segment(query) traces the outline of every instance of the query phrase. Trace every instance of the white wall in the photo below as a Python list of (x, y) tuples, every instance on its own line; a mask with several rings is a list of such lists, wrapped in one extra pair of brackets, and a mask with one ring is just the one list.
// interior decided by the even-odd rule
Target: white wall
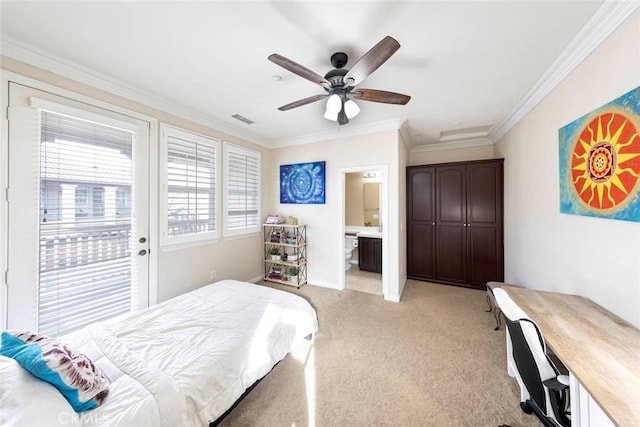
[(640, 327), (640, 223), (559, 214), (558, 129), (640, 85), (640, 10), (633, 15), (496, 145), (496, 156), (505, 158), (505, 281), (533, 288), (582, 295), (594, 301), (633, 324)]
[[(342, 169), (351, 167), (388, 166), (388, 176), (389, 202), (382, 214), (384, 235), (389, 252), (382, 267), (389, 278), (389, 288), (385, 295), (386, 299), (399, 300), (400, 295), (398, 257), (399, 238), (397, 233), (398, 217), (398, 208), (396, 192), (399, 187), (398, 178), (400, 173), (404, 174), (404, 166), (400, 172), (398, 161), (398, 148), (399, 140), (397, 131), (385, 131), (374, 134), (346, 137), (338, 137), (334, 140), (276, 149), (272, 153), (270, 184), (275, 191), (272, 196), (271, 213), (277, 213), (285, 217), (292, 215), (298, 217), (300, 222), (307, 224), (308, 252), (308, 283), (338, 289), (341, 282), (343, 250), (343, 231)], [(313, 205), (279, 204), (279, 166), (285, 164), (303, 163), (314, 161), (326, 161), (326, 204)]]

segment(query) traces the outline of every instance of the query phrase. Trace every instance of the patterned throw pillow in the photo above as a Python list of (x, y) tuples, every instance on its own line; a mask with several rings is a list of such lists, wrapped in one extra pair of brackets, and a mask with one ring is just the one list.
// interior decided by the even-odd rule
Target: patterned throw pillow
[(103, 402), (108, 393), (109, 381), (87, 356), (73, 351), (68, 347), (55, 339), (29, 332), (3, 331), (1, 337), (0, 354), (14, 359), (24, 368), (37, 377), (55, 386), (77, 413), (96, 408)]

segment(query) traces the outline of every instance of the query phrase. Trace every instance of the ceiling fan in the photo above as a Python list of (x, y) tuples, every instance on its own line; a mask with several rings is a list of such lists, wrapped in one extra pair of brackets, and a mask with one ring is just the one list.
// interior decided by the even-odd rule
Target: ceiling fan
[(398, 93), (372, 89), (356, 88), (357, 85), (376, 70), (400, 48), (400, 44), (392, 37), (386, 36), (365, 54), (348, 70), (344, 68), (348, 60), (348, 56), (342, 52), (336, 52), (331, 57), (331, 63), (335, 68), (329, 71), (324, 77), (293, 61), (278, 54), (273, 54), (268, 57), (270, 61), (306, 79), (323, 87), (326, 93), (312, 96), (292, 102), (277, 109), (283, 111), (309, 104), (323, 99), (328, 98), (324, 117), (330, 120), (336, 121), (342, 126), (359, 113), (359, 108), (353, 99), (383, 103), (405, 105), (412, 97)]

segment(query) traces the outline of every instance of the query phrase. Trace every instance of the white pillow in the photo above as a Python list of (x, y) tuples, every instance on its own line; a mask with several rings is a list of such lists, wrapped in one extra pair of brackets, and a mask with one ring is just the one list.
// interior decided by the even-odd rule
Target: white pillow
[(33, 376), (13, 359), (0, 355), (0, 426), (69, 426), (78, 416), (70, 405), (54, 386)]

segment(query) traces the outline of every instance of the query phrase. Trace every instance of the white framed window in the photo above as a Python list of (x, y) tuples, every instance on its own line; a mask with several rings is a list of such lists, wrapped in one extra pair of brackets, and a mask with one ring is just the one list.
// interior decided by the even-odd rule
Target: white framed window
[(224, 163), (224, 223), (223, 232), (225, 236), (236, 236), (260, 232), (260, 220), (261, 157), (259, 152), (225, 142)]
[(177, 244), (201, 243), (218, 239), (218, 169), (217, 165), (219, 145), (218, 140), (173, 127), (165, 124), (161, 124), (161, 180), (163, 181), (161, 193), (161, 245), (166, 246)]

